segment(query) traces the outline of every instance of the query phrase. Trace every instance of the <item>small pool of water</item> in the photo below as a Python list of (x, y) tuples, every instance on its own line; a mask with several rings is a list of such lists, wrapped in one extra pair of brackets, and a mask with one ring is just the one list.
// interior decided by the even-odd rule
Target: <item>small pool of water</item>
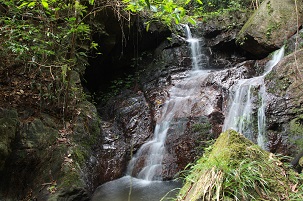
[(119, 179), (108, 182), (98, 187), (95, 191), (92, 197), (92, 201), (161, 201), (170, 200), (175, 197), (179, 190), (181, 186), (181, 182), (171, 181), (149, 181), (138, 179), (130, 176), (126, 176)]

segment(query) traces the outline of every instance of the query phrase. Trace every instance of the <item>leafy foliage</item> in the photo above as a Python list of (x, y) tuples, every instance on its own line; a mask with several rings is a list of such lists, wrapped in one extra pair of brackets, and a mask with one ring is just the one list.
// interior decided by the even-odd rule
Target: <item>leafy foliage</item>
[[(7, 72), (8, 75), (13, 73), (11, 69), (12, 66), (18, 66), (17, 72), (24, 71), (31, 80), (29, 87), (38, 94), (37, 98), (40, 102), (40, 106), (44, 106), (50, 109), (62, 110), (62, 108), (67, 108), (74, 96), (74, 92), (78, 88), (73, 88), (70, 84), (70, 71), (75, 71), (82, 72), (87, 64), (87, 52), (90, 47), (96, 48), (96, 43), (89, 44), (90, 38), (90, 27), (82, 20), (87, 14), (87, 6), (77, 0), (73, 1), (63, 0), (20, 0), (22, 1), (12, 0), (6, 1), (0, 0), (0, 4), (2, 7), (0, 21), (0, 25), (1, 36), (0, 41), (1, 47), (0, 55), (2, 59), (0, 62), (0, 72)], [(93, 5), (94, 1), (91, 0), (88, 2)]]
[[(220, 11), (225, 9), (234, 10), (244, 9), (251, 8), (257, 8), (262, 1), (254, 0), (205, 0), (139, 0), (135, 1), (131, 0), (122, 0), (127, 5), (126, 10), (135, 13), (144, 13), (149, 15), (153, 20), (158, 20), (172, 28), (173, 24), (186, 23), (196, 24), (196, 19), (197, 19), (206, 14)], [(147, 22), (147, 30), (149, 27), (150, 22)]]
[[(113, 10), (124, 9), (131, 13), (137, 13), (147, 17), (146, 28), (148, 30), (151, 22), (155, 21), (161, 21), (173, 29), (175, 24), (186, 23), (195, 24), (200, 14), (222, 8), (231, 7), (243, 6), (252, 1), (249, 0), (244, 1), (236, 0), (231, 1), (221, 0), (120, 0), (111, 1), (107, 0), (102, 1), (84, 0), (0, 0), (0, 54), (1, 58), (0, 63), (0, 78), (9, 80), (13, 73), (24, 73), (31, 81), (27, 83), (29, 88), (35, 92), (35, 100), (39, 102), (40, 108), (45, 108), (66, 111), (69, 106), (74, 104), (70, 101), (75, 101), (75, 95), (79, 90), (74, 86), (70, 85), (70, 77), (71, 71), (83, 72), (87, 64), (88, 51), (91, 49), (97, 49), (98, 45), (91, 41), (91, 28), (87, 21), (94, 18), (96, 12), (100, 11), (109, 4), (114, 4)], [(24, 91), (26, 89), (18, 89)]]

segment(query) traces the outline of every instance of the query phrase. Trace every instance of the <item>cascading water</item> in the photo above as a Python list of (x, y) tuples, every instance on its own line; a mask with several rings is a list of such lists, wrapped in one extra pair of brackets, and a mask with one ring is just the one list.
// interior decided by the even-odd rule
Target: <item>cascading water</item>
[[(259, 146), (265, 149), (265, 142), (266, 140), (264, 136), (265, 128), (265, 118), (266, 96), (266, 90), (264, 82), (264, 78), (272, 69), (284, 56), (284, 47), (275, 52), (271, 60), (267, 64), (265, 68), (265, 72), (261, 76), (255, 77), (249, 79), (245, 79), (239, 80), (237, 84), (232, 87), (231, 91), (232, 94), (229, 101), (229, 108), (224, 122), (223, 131), (231, 128), (243, 134), (248, 138), (252, 140), (254, 139), (253, 133), (254, 133), (253, 129), (256, 121), (258, 126), (258, 131), (257, 142)], [(253, 115), (253, 108), (255, 104), (260, 104), (257, 113), (257, 118), (255, 119)]]
[[(192, 37), (189, 27), (185, 26), (186, 30), (187, 40), (191, 48), (192, 66), (192, 71), (187, 78), (182, 80), (170, 89), (168, 99), (162, 107), (162, 117), (159, 119), (155, 128), (153, 139), (142, 145), (136, 154), (129, 163), (127, 173), (129, 175), (107, 183), (99, 187), (95, 192), (92, 201), (121, 201), (130, 200), (134, 201), (141, 200), (158, 201), (170, 190), (178, 186), (175, 182), (171, 183), (170, 181), (166, 182), (162, 181), (162, 162), (165, 151), (165, 142), (168, 130), (171, 122), (174, 118), (178, 118), (184, 116), (190, 116), (192, 106), (202, 100), (199, 97), (200, 86), (198, 81), (203, 81), (208, 76), (208, 72), (206, 70), (202, 70), (203, 66), (208, 62), (207, 56), (202, 59), (202, 55), (199, 46), (199, 40)], [(143, 159), (144, 163), (143, 167), (140, 165)], [(144, 189), (150, 189), (147, 191)]]
[[(192, 64), (192, 71), (196, 71), (192, 75), (175, 86), (169, 91), (169, 99), (165, 103), (162, 108), (162, 118), (158, 121), (154, 132), (154, 136), (152, 140), (144, 144), (140, 149), (136, 155), (131, 160), (128, 167), (128, 174), (133, 175), (134, 168), (138, 162), (142, 158), (146, 158), (145, 161), (144, 166), (139, 173), (135, 175), (138, 178), (143, 179), (148, 181), (157, 180), (162, 180), (161, 174), (162, 172), (162, 164), (163, 156), (165, 153), (165, 142), (170, 123), (173, 118), (177, 116), (178, 117), (180, 116), (179, 112), (182, 111), (182, 115), (190, 115), (190, 111), (191, 105), (195, 104), (195, 101), (197, 92), (197, 88), (192, 80), (196, 80), (197, 76), (199, 76), (199, 80), (203, 80), (207, 75), (206, 71), (201, 71), (203, 66), (199, 65), (201, 62), (201, 52), (199, 43), (198, 39), (192, 37), (189, 27), (185, 25), (187, 40), (191, 48)], [(200, 73), (196, 72), (200, 69)], [(144, 155), (148, 153), (146, 157)]]
[(199, 39), (195, 38), (193, 38), (189, 27), (188, 25), (185, 25), (185, 29), (187, 38), (187, 42), (189, 42), (191, 51), (192, 61), (192, 69), (195, 70), (200, 70), (199, 63), (201, 59), (201, 51), (199, 43)]

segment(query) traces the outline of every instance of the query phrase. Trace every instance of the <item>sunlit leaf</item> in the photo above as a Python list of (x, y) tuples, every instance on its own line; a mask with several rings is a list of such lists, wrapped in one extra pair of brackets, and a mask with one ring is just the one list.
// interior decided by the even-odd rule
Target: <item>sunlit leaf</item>
[(204, 3), (200, 0), (196, 0), (198, 3), (202, 5)]
[(42, 0), (41, 3), (44, 8), (48, 9), (49, 6), (47, 1), (46, 0)]
[(146, 23), (146, 31), (148, 32), (150, 27), (150, 21)]
[(89, 0), (89, 4), (92, 5), (94, 4), (94, 0)]
[(20, 9), (27, 5), (29, 3), (27, 2), (23, 2), (18, 8)]
[(36, 2), (32, 2), (28, 4), (27, 7), (31, 8), (35, 6), (36, 4)]
[(196, 21), (191, 17), (188, 18), (189, 23), (193, 24), (191, 25), (196, 25)]

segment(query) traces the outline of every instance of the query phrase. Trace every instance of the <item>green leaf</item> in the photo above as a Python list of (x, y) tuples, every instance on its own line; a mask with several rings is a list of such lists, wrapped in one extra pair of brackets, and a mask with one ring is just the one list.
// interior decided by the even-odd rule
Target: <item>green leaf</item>
[(36, 5), (36, 2), (30, 2), (27, 6), (27, 7), (32, 8)]
[(41, 3), (44, 8), (48, 9), (49, 6), (46, 0), (42, 0)]
[(146, 23), (146, 32), (148, 32), (150, 27), (150, 21)]
[(93, 41), (92, 40), (90, 48), (93, 49), (97, 50), (98, 49), (97, 46), (98, 48), (98, 43), (97, 43)]
[(189, 23), (193, 24), (191, 25), (196, 25), (196, 21), (191, 17), (188, 18)]
[(145, 0), (146, 3), (149, 9), (150, 9), (150, 4), (149, 0)]
[(201, 0), (196, 0), (198, 3), (202, 5), (203, 4)]
[(175, 23), (178, 24), (179, 24), (181, 19), (180, 18), (179, 14), (177, 13), (176, 12), (175, 16), (174, 20), (175, 18)]
[(94, 4), (94, 0), (89, 0), (89, 4), (92, 5)]
[(186, 5), (192, 0), (188, 0), (185, 2), (185, 6)]
[(20, 9), (27, 5), (29, 3), (27, 2), (23, 2), (18, 8)]

